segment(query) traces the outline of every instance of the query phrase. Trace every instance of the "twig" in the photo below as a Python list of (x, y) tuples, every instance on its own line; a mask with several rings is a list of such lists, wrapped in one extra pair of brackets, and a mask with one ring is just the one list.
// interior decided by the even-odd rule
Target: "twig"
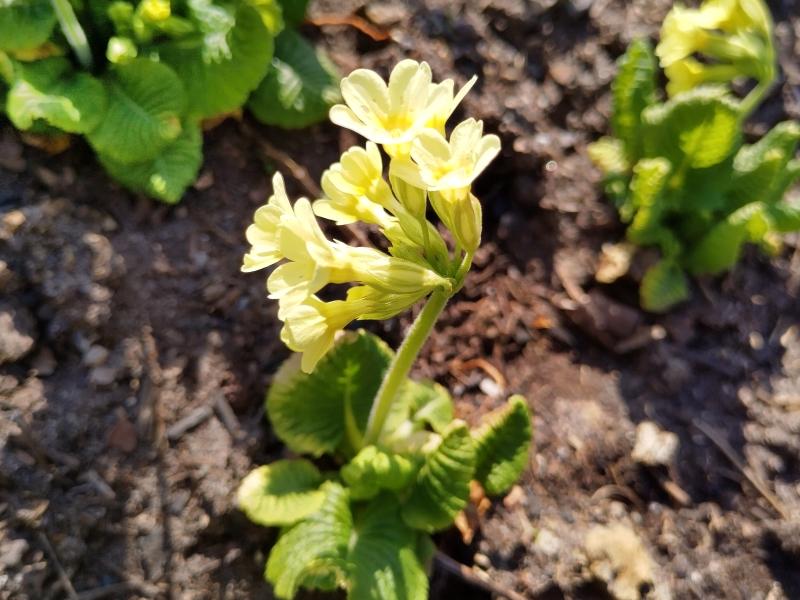
[(709, 439), (744, 476), (783, 519), (788, 520), (789, 516), (787, 510), (778, 499), (769, 489), (766, 483), (759, 477), (748, 469), (730, 445), (716, 430), (702, 422), (697, 420), (692, 420), (692, 425)]
[(526, 600), (524, 596), (514, 591), (501, 586), (490, 579), (485, 579), (479, 576), (474, 569), (456, 561), (449, 556), (438, 550), (435, 555), (435, 559), (439, 566), (448, 572), (462, 578), (471, 584), (476, 586), (488, 592), (509, 600)]
[(48, 538), (44, 532), (38, 531), (37, 537), (52, 561), (64, 591), (71, 600), (78, 600), (78, 596), (70, 579), (63, 567), (55, 551)]
[(470, 370), (474, 368), (479, 368), (492, 378), (499, 387), (504, 390), (507, 386), (506, 379), (496, 367), (484, 358), (479, 357), (463, 361), (457, 359), (452, 362), (452, 367), (457, 370), (463, 372)]
[(237, 417), (224, 395), (220, 393), (216, 397), (214, 401), (214, 406), (216, 414), (231, 436), (234, 441), (238, 442), (242, 440), (244, 435)]
[(307, 22), (318, 27), (327, 26), (350, 26), (358, 30), (377, 42), (384, 41), (390, 38), (389, 34), (368, 21), (357, 15), (321, 15), (312, 18), (308, 18)]
[(201, 424), (213, 414), (213, 408), (208, 405), (204, 405), (197, 408), (174, 424), (167, 429), (166, 436), (169, 441), (176, 441), (182, 437), (185, 433)]
[(129, 582), (123, 582), (108, 585), (81, 592), (77, 595), (79, 600), (98, 600), (109, 596), (118, 597), (118, 594), (122, 594), (129, 591), (141, 591), (137, 585)]

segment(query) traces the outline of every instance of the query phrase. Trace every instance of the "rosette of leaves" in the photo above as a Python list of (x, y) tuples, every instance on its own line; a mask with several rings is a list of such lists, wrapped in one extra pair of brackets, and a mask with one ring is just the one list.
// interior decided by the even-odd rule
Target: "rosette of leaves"
[(800, 161), (795, 157), (800, 135), (800, 124), (790, 121), (779, 123), (754, 143), (746, 143), (742, 125), (754, 107), (752, 96), (740, 102), (727, 84), (702, 84), (662, 102), (658, 97), (656, 60), (649, 42), (641, 40), (633, 42), (618, 63), (619, 71), (613, 86), (613, 137), (602, 138), (590, 147), (590, 156), (605, 174), (605, 192), (618, 208), (621, 219), (628, 224), (627, 240), (637, 246), (658, 247), (661, 257), (644, 275), (639, 292), (643, 308), (656, 312), (664, 311), (689, 297), (688, 275), (718, 274), (732, 268), (739, 260), (744, 244), (754, 243), (771, 255), (780, 250), (781, 234), (800, 230), (800, 205), (784, 200), (787, 191), (800, 176)]
[(293, 598), (300, 588), (327, 590), (342, 588), (352, 600), (425, 600), (428, 596), (428, 572), (435, 547), (429, 535), (448, 527), (468, 503), (471, 480), (478, 481), (490, 495), (500, 495), (513, 485), (527, 465), (532, 432), (527, 402), (517, 395), (475, 431), (453, 417), (452, 399), (444, 388), (429, 382), (407, 380), (376, 444), (364, 445), (363, 438), (372, 403), (394, 353), (380, 340), (366, 331), (346, 332), (310, 375), (302, 372), (295, 356), (281, 366), (266, 397), (266, 410), (276, 433), (292, 452), (314, 459), (325, 457), (341, 465), (337, 471), (323, 471), (307, 458), (288, 459), (255, 469), (243, 481), (238, 492), (238, 505), (255, 523), (282, 528), (267, 561), (265, 575), (279, 598)]
[(0, 3), (0, 108), (18, 129), (41, 134), (77, 134), (85, 136), (109, 174), (130, 189), (170, 203), (177, 202), (196, 177), (202, 161), (201, 122), (234, 113), (249, 102), (256, 117), (267, 123), (289, 127), (303, 127), (323, 118), (337, 97), (331, 86), (338, 80), (329, 62), (292, 28), (302, 20), (307, 0), (141, 0), (135, 3), (123, 0), (8, 0)]

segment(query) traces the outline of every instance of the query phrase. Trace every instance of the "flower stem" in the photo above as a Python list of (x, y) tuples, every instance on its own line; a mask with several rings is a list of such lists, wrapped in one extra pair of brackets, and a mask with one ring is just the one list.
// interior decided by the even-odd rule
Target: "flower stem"
[(743, 99), (740, 105), (742, 120), (748, 119), (772, 88), (772, 80), (767, 80), (758, 83), (754, 89)]
[(80, 24), (70, 3), (69, 0), (50, 0), (60, 25), (62, 32), (75, 53), (80, 63), (85, 69), (91, 70), (93, 62), (92, 55), (85, 32)]
[(382, 382), (372, 406), (363, 440), (363, 446), (374, 444), (377, 440), (382, 430), (393, 403), (396, 398), (401, 386), (405, 382), (412, 365), (430, 334), (438, 318), (450, 297), (449, 293), (443, 290), (437, 290), (432, 294), (412, 325), (405, 339), (398, 350)]

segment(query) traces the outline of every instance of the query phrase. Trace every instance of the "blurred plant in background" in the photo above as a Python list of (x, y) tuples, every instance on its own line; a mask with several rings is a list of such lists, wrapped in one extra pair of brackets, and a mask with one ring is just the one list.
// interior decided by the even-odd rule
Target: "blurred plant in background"
[(202, 160), (201, 121), (233, 113), (246, 104), (262, 122), (285, 127), (302, 127), (324, 118), (338, 96), (335, 70), (294, 28), (303, 18), (307, 0), (144, 0), (137, 3), (118, 0), (3, 0), (0, 4), (0, 108), (18, 129), (38, 134), (83, 134), (108, 172), (125, 186), (170, 203), (178, 202), (187, 186), (194, 181)]
[[(266, 281), (270, 297), (278, 300), (283, 342), (297, 353), (279, 369), (267, 394), (266, 409), (274, 431), (292, 453), (329, 458), (321, 463), (338, 470), (322, 471), (306, 458), (288, 459), (257, 468), (246, 477), (238, 491), (239, 505), (254, 522), (283, 528), (267, 562), (265, 574), (279, 598), (293, 598), (299, 588), (346, 589), (350, 599), (424, 600), (428, 594), (427, 570), (434, 548), (429, 534), (448, 527), (467, 504), (473, 480), (489, 495), (501, 494), (513, 484), (527, 464), (532, 428), (526, 400), (517, 395), (475, 431), (455, 417), (450, 393), (434, 382), (410, 380), (409, 371), (447, 302), (462, 287), (481, 237), (481, 204), (471, 192), (472, 183), (498, 154), (501, 141), (494, 135), (484, 135), (482, 122), (467, 118), (447, 135), (445, 124), (475, 79), (456, 94), (451, 80), (433, 84), (429, 65), (405, 59), (394, 68), (387, 83), (372, 71), (357, 69), (340, 83), (345, 103), (331, 108), (331, 120), (368, 138), (367, 146), (348, 149), (322, 176), (323, 199), (289, 202), (280, 173), (274, 176), (272, 197), (257, 213), (246, 234), (252, 250), (244, 257), (244, 272), (278, 265)], [(388, 319), (408, 309), (423, 298), (427, 299), (396, 354), (370, 333), (341, 331), (354, 320)], [(377, 226), (389, 250), (351, 246), (325, 237), (316, 216), (341, 224), (361, 222)], [(329, 284), (352, 284), (344, 299), (325, 300), (318, 295)], [(450, 236), (445, 236), (427, 219), (428, 200)], [(379, 144), (390, 157), (386, 181)]]
[[(800, 207), (783, 201), (785, 193), (800, 176), (800, 161), (794, 157), (800, 136), (800, 123), (782, 122), (753, 144), (743, 144), (743, 125), (773, 86), (777, 73), (772, 20), (763, 0), (708, 0), (696, 9), (676, 5), (665, 19), (655, 55), (646, 40), (635, 41), (619, 62), (619, 72), (613, 86), (613, 137), (603, 138), (590, 147), (591, 158), (604, 171), (606, 192), (618, 207), (622, 220), (628, 224), (627, 239), (636, 246), (657, 246), (662, 258), (646, 272), (640, 288), (642, 307), (660, 312), (687, 298), (689, 291), (685, 270), (695, 275), (720, 273), (736, 265), (744, 243), (755, 243), (772, 255), (781, 249), (780, 234), (800, 230)], [(666, 73), (668, 101), (658, 101), (656, 55)], [(734, 94), (734, 87), (748, 80), (755, 82), (750, 92), (740, 101)]]

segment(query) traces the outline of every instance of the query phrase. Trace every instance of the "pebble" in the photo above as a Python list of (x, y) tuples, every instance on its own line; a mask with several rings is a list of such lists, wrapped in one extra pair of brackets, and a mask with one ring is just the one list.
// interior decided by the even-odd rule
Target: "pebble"
[(119, 374), (119, 368), (108, 366), (99, 366), (92, 369), (89, 374), (89, 382), (95, 387), (106, 387), (115, 382)]
[(83, 358), (83, 363), (89, 367), (96, 367), (101, 365), (106, 362), (110, 353), (109, 350), (102, 346), (98, 345), (92, 345), (86, 352)]
[(57, 366), (57, 362), (53, 353), (49, 348), (44, 347), (37, 353), (32, 362), (32, 366), (36, 371), (39, 376), (46, 377), (52, 375), (55, 371)]
[(25, 356), (33, 349), (36, 340), (35, 321), (28, 309), (3, 302), (0, 306), (0, 364), (15, 362)]
[(0, 566), (6, 567), (6, 568), (15, 566), (21, 563), (23, 557), (29, 546), (28, 542), (23, 538), (19, 538), (7, 541), (0, 545)]
[(637, 426), (635, 446), (632, 453), (632, 457), (635, 461), (648, 466), (670, 465), (674, 461), (679, 445), (679, 440), (676, 434), (660, 429), (658, 425), (651, 421), (644, 421)]

